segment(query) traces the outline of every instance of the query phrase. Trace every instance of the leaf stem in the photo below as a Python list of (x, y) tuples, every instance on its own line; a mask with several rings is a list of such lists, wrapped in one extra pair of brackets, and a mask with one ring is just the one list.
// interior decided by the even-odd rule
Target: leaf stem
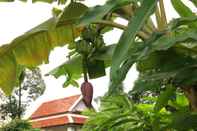
[(161, 20), (163, 29), (165, 29), (167, 25), (167, 21), (165, 9), (163, 0), (160, 0), (159, 2), (160, 10)]
[(122, 30), (126, 30), (127, 26), (116, 23), (112, 21), (105, 20), (101, 20), (97, 22), (94, 22), (94, 24), (102, 24), (110, 26), (115, 27)]
[[(127, 28), (127, 26), (116, 23), (112, 21), (105, 20), (101, 20), (93, 23), (96, 24), (104, 24), (105, 25), (114, 27), (122, 30), (126, 30)], [(143, 39), (148, 39), (149, 37), (149, 35), (142, 31), (141, 31), (139, 32), (138, 33), (139, 37), (141, 37)]]
[(83, 70), (84, 80), (86, 82), (88, 82), (87, 69), (87, 55), (83, 55), (82, 58), (82, 64), (83, 68), (82, 66)]
[(157, 25), (158, 30), (161, 30), (162, 28), (161, 22), (161, 18), (160, 11), (158, 6), (157, 4), (155, 13)]

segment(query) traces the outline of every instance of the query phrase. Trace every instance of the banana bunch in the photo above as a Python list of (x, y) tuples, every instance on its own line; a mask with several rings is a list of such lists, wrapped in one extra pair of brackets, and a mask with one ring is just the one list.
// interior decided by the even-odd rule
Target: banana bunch
[(86, 55), (90, 56), (90, 55), (103, 48), (105, 45), (103, 38), (103, 36), (97, 33), (95, 29), (89, 27), (89, 28), (84, 29), (84, 31), (82, 33), (81, 39), (76, 42), (76, 50), (79, 54)]
[(91, 44), (88, 42), (84, 40), (78, 40), (76, 43), (76, 50), (79, 54), (86, 55), (90, 54), (90, 52), (91, 52), (93, 48)]

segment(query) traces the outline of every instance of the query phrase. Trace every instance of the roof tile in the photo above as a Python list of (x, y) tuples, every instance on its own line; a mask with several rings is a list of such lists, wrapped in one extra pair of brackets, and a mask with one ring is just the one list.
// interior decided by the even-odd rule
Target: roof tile
[(81, 95), (74, 95), (76, 96), (72, 96), (64, 98), (51, 101), (43, 103), (31, 116), (30, 119), (34, 119), (43, 117), (48, 116), (64, 113), (69, 111), (69, 108), (77, 101), (80, 96)]

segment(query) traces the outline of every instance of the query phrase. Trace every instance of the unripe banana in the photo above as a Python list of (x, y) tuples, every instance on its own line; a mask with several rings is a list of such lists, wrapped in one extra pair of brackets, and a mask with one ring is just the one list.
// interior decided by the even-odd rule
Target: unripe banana
[(96, 49), (99, 49), (105, 46), (104, 40), (103, 40), (102, 36), (99, 36), (99, 37), (95, 39), (94, 45)]
[(95, 31), (92, 29), (86, 28), (82, 33), (82, 38), (87, 41), (89, 42), (93, 42), (96, 36), (96, 31)]
[(91, 52), (92, 48), (93, 47), (89, 44), (91, 43), (89, 43), (84, 40), (78, 40), (80, 41), (76, 42), (76, 51), (81, 54), (86, 55), (87, 55)]

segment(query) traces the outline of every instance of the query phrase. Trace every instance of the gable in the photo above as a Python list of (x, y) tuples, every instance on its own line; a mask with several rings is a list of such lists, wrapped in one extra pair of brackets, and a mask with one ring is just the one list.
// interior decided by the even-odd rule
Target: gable
[(81, 112), (89, 108), (85, 105), (85, 104), (81, 98), (80, 101), (76, 104), (72, 110), (72, 112)]

